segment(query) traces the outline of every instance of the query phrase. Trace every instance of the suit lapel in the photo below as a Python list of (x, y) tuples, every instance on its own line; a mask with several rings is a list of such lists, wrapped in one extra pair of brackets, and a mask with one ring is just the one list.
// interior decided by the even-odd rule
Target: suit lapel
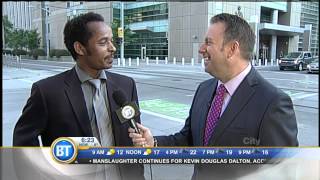
[(203, 142), (204, 138), (205, 128), (207, 117), (207, 115), (209, 111), (211, 104), (212, 101), (215, 94), (217, 83), (218, 85), (218, 80), (216, 79), (214, 79), (212, 83), (207, 87), (204, 88), (209, 90), (205, 91), (206, 94), (201, 94), (202, 99), (198, 102), (203, 102), (203, 106), (198, 110), (201, 111), (197, 114), (199, 114), (200, 123), (199, 127), (200, 133), (200, 145), (203, 146)]
[(107, 87), (106, 85), (108, 97), (111, 113), (117, 109), (120, 107), (116, 104), (116, 103), (112, 96), (114, 91), (118, 89), (118, 87), (115, 83), (111, 76), (110, 76), (109, 72), (105, 71), (107, 78)]
[(244, 107), (248, 102), (252, 96), (255, 92), (255, 90), (253, 86), (257, 83), (256, 78), (256, 72), (254, 68), (252, 67), (251, 71), (249, 73), (241, 83), (231, 98), (217, 125), (214, 130), (210, 140), (209, 139), (209, 144), (214, 145), (217, 140), (222, 134), (227, 127), (231, 124), (233, 120), (235, 120), (238, 114)]
[(112, 127), (115, 143), (115, 145), (118, 145), (120, 141), (120, 135), (118, 135), (121, 130), (121, 126), (120, 121), (117, 117), (115, 111), (121, 107), (117, 105), (113, 97), (113, 92), (117, 90), (118, 88), (118, 87), (115, 82), (115, 81), (112, 77), (108, 71), (105, 71), (107, 77), (107, 81), (106, 85), (108, 98), (110, 110), (110, 116), (112, 123)]
[(65, 91), (68, 98), (72, 106), (74, 112), (79, 123), (81, 128), (86, 136), (93, 136), (87, 110), (80, 82), (76, 73), (75, 68), (73, 68), (66, 77), (65, 80), (66, 86)]

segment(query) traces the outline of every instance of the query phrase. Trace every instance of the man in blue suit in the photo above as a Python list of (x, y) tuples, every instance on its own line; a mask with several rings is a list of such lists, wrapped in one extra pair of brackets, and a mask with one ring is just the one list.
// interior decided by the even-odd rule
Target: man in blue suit
[[(196, 91), (188, 117), (182, 130), (174, 135), (153, 137), (149, 129), (141, 125), (138, 125), (141, 130), (141, 134), (134, 133), (133, 129), (129, 129), (129, 135), (135, 145), (160, 146), (298, 146), (297, 133), (297, 124), (292, 102), (289, 96), (264, 79), (250, 64), (250, 58), (253, 51), (255, 36), (248, 23), (243, 19), (237, 16), (223, 13), (215, 16), (211, 19), (210, 24), (205, 37), (205, 41), (201, 46), (199, 51), (205, 60), (205, 71), (214, 77), (201, 83)], [(237, 172), (227, 173), (218, 170), (223, 166), (218, 167), (211, 165), (195, 165), (193, 179), (204, 179), (228, 175), (238, 176)], [(224, 169), (230, 171), (230, 168)]]

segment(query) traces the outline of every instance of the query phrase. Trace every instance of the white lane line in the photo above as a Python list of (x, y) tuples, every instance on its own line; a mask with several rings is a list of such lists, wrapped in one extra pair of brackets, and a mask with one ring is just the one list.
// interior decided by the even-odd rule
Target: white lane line
[(206, 72), (200, 71), (196, 71), (199, 69), (195, 70), (186, 70), (172, 69), (174, 70), (170, 70), (158, 71), (156, 72), (170, 72), (168, 71), (172, 72), (176, 72), (189, 73), (195, 73), (204, 74), (208, 74)]
[(307, 83), (311, 84), (309, 83), (313, 84), (317, 84), (318, 82), (317, 81), (303, 80), (296, 80), (288, 79), (274, 78), (269, 78), (265, 77), (265, 79), (272, 80), (288, 81), (293, 81), (299, 83)]
[(41, 72), (39, 71), (44, 71), (42, 70), (34, 70), (23, 68), (22, 69), (22, 70), (32, 73), (36, 73), (36, 74)]
[(285, 72), (281, 72), (273, 71), (259, 70), (258, 68), (259, 72), (270, 73), (271, 72), (277, 74), (288, 74), (303, 75), (309, 75), (306, 73), (307, 74), (302, 74), (295, 72), (287, 72), (289, 71)]
[(61, 69), (65, 69), (66, 70), (71, 68), (69, 67), (64, 68), (60, 66), (50, 65), (35, 64), (31, 63), (21, 63), (24, 65), (34, 65), (38, 66), (51, 67)]
[(291, 98), (294, 100), (299, 99), (300, 99), (312, 96), (318, 95), (318, 93), (314, 93), (310, 94), (307, 94), (296, 97)]
[(194, 94), (189, 94), (191, 95), (185, 95), (189, 97), (191, 96), (194, 96)]
[(141, 112), (144, 113), (155, 116), (169, 120), (182, 123), (185, 123), (185, 120), (183, 119), (176, 118), (164, 115), (157, 113), (152, 112), (147, 110), (140, 109)]

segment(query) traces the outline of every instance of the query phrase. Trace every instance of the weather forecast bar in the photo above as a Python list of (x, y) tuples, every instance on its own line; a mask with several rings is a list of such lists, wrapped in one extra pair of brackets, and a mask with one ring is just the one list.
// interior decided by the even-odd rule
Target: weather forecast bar
[[(269, 160), (276, 157), (280, 152), (281, 154), (282, 149), (261, 148), (182, 148), (176, 147), (178, 148), (91, 148), (84, 150), (79, 150), (76, 160), (72, 163), (78, 163), (83, 164), (90, 163), (94, 164), (96, 163), (101, 164), (108, 163), (113, 164), (124, 163), (129, 164), (140, 163), (163, 164), (196, 164), (219, 163), (232, 163), (255, 164), (260, 164), (265, 163)], [(288, 154), (286, 153), (281, 156), (288, 156)]]
[(276, 163), (284, 159), (299, 157), (314, 159), (320, 159), (320, 150), (315, 148), (282, 148), (260, 147), (160, 147), (154, 148), (132, 147), (101, 147), (96, 138), (90, 137), (67, 137), (63, 138), (60, 138), (54, 141), (51, 147), (52, 158), (60, 163), (79, 164), (134, 164), (138, 163), (149, 164), (257, 164)]

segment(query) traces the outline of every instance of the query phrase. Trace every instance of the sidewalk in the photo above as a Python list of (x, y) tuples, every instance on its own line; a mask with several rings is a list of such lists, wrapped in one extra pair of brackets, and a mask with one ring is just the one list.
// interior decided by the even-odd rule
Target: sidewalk
[[(204, 69), (204, 68), (201, 63), (195, 62), (193, 66), (189, 61), (186, 61), (184, 65), (183, 66), (181, 61), (176, 61), (175, 65), (172, 60), (169, 60), (166, 65), (164, 60), (159, 60), (158, 63), (153, 59), (148, 60), (148, 64), (146, 60), (139, 60), (139, 65), (136, 64), (138, 64), (136, 59), (131, 59), (131, 63), (129, 63), (129, 58), (125, 58), (125, 63), (121, 62), (119, 64), (118, 59), (114, 59), (113, 64), (113, 68), (139, 68), (146, 69), (150, 68), (153, 69), (158, 67), (161, 68), (167, 68), (179, 70), (196, 71), (200, 71)], [(68, 66), (72, 67), (75, 63), (74, 61), (68, 62), (64, 61), (40, 60), (23, 59), (19, 61), (14, 60), (13, 62), (9, 62), (9, 65), (19, 67), (22, 65), (18, 63), (23, 63), (23, 61), (30, 61), (41, 64), (45, 63), (46, 64), (51, 64)], [(266, 65), (260, 65), (262, 66), (254, 65), (253, 67), (259, 70), (278, 70), (279, 68), (277, 64), (275, 62), (271, 67), (271, 63), (270, 62)], [(7, 59), (2, 63), (7, 63), (8, 65), (8, 63)]]

